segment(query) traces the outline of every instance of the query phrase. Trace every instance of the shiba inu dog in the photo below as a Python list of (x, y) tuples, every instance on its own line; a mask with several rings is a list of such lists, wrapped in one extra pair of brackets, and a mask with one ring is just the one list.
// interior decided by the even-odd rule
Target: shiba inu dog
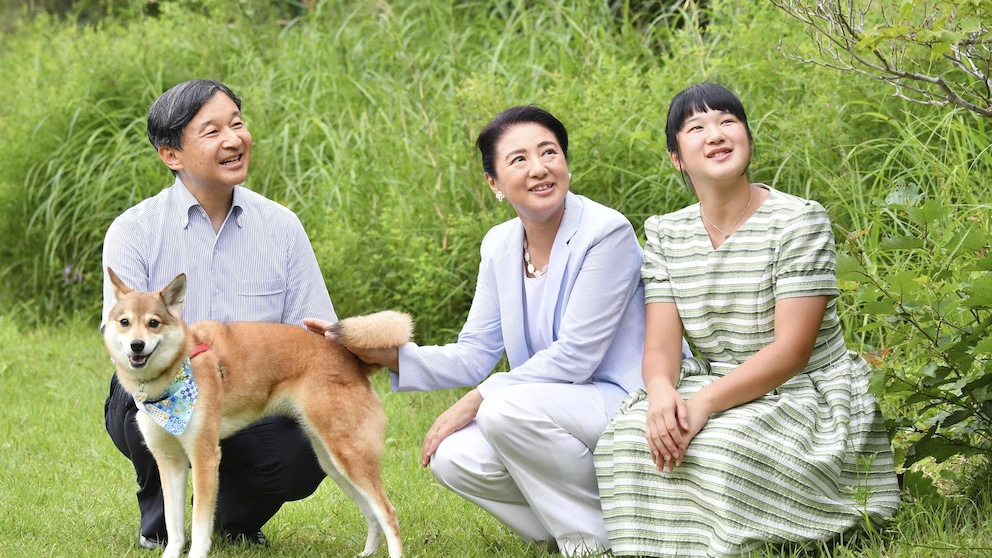
[(116, 299), (104, 329), (104, 344), (115, 364), (119, 382), (134, 398), (141, 412), (136, 415), (143, 436), (158, 465), (163, 487), (168, 542), (163, 557), (179, 558), (185, 543), (184, 523), (187, 470), (192, 470), (193, 497), (190, 557), (201, 558), (209, 553), (218, 485), (219, 441), (264, 416), (276, 414), (293, 417), (303, 424), (323, 469), (361, 509), (369, 528), (362, 556), (373, 554), (385, 536), (390, 558), (400, 558), (402, 547), (396, 513), (383, 488), (380, 467), (384, 446), (386, 416), (368, 377), (379, 368), (362, 362), (342, 345), (369, 348), (387, 348), (405, 344), (413, 333), (410, 316), (392, 310), (343, 320), (335, 326), (340, 345), (298, 326), (272, 323), (204, 321), (186, 325), (181, 316), (187, 285), (183, 273), (158, 293), (131, 290), (108, 268)]

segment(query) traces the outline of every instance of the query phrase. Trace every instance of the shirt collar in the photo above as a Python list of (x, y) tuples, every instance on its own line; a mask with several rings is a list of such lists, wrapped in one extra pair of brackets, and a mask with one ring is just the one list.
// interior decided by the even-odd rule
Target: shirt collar
[[(177, 175), (173, 186), (177, 203), (177, 208), (180, 213), (181, 225), (184, 229), (188, 227), (190, 213), (193, 207), (200, 207), (200, 204)], [(240, 185), (236, 185), (233, 191), (232, 212), (236, 223), (239, 228), (242, 226), (242, 217), (246, 202)]]

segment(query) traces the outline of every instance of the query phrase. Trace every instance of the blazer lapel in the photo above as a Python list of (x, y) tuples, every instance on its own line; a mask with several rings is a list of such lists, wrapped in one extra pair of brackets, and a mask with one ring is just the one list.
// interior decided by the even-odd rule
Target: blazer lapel
[(574, 194), (567, 192), (565, 202), (565, 209), (553, 246), (549, 263), (548, 275), (546, 279), (544, 294), (546, 300), (554, 303), (546, 305), (549, 311), (545, 316), (554, 340), (557, 340), (558, 326), (560, 319), (560, 306), (566, 294), (563, 279), (571, 255), (570, 248), (570, 241), (577, 231), (581, 216), (582, 206), (581, 200)]
[(523, 301), (522, 294), (524, 275), (522, 254), (523, 244), (523, 226), (517, 218), (505, 240), (496, 262), (496, 282), (500, 300), (500, 308), (504, 346), (510, 366), (516, 366), (529, 358), (524, 331)]

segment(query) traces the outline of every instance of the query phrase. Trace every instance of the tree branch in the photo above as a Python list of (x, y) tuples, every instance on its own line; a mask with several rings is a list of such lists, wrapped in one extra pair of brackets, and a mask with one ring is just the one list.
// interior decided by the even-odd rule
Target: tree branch
[(987, 117), (992, 117), (992, 48), (992, 35), (985, 22), (992, 13), (992, 0), (936, 0), (920, 3), (907, 9), (905, 3), (844, 0), (771, 0), (774, 5), (805, 26), (817, 54), (816, 58), (801, 55), (798, 48), (789, 49), (780, 41), (780, 49), (788, 58), (883, 81), (893, 86), (897, 97), (922, 105), (957, 106)]

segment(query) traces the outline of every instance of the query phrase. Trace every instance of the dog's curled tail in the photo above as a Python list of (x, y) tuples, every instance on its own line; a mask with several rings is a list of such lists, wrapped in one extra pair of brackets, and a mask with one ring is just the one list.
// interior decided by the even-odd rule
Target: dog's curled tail
[(340, 344), (358, 349), (382, 349), (398, 347), (410, 341), (413, 331), (413, 322), (411, 316), (401, 312), (388, 310), (365, 315), (351, 317), (341, 320), (332, 326), (332, 331)]

